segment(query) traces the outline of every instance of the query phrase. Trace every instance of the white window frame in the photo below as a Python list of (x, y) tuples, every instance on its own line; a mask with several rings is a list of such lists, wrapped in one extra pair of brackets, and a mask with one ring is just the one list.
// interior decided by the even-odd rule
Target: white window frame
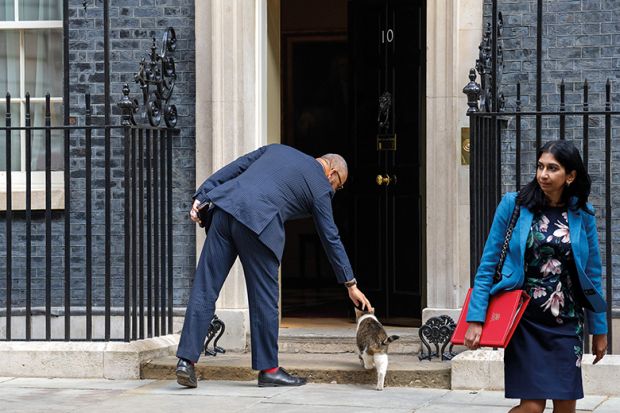
[[(26, 31), (40, 29), (63, 29), (63, 20), (55, 20), (19, 21), (19, 0), (14, 0), (14, 21), (0, 21), (0, 30), (19, 31), (19, 44), (20, 61), (19, 65), (20, 75), (20, 97), (11, 97), (11, 103), (20, 103), (20, 113), (19, 126), (25, 126), (26, 99), (25, 80), (25, 53), (24, 40)], [(26, 133), (22, 130), (20, 134), (20, 153), (22, 170), (10, 172), (12, 185), (11, 190), (12, 210), (26, 210), (25, 198), (26, 190), (26, 174), (25, 169), (26, 157)], [(31, 210), (41, 210), (45, 209), (46, 190), (45, 185), (45, 171), (31, 171), (31, 191), (32, 195)], [(52, 183), (51, 188), (52, 210), (64, 209), (64, 171), (51, 171)], [(6, 211), (7, 203), (7, 171), (0, 171), (0, 211)], [(45, 97), (30, 97), (30, 103), (45, 103)], [(50, 97), (50, 104), (63, 103), (63, 97)], [(63, 78), (63, 82), (68, 80)]]

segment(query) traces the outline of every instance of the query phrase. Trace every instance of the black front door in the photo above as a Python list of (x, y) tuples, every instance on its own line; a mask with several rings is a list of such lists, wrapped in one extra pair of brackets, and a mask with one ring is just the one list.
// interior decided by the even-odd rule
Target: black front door
[(371, 298), (379, 316), (388, 322), (412, 324), (421, 316), (422, 299), (423, 249), (423, 154), (425, 14), (424, 2), (413, 0), (348, 0), (348, 35), (350, 55), (350, 148), (352, 153), (349, 189), (352, 215), (351, 236), (353, 266), (365, 293)]

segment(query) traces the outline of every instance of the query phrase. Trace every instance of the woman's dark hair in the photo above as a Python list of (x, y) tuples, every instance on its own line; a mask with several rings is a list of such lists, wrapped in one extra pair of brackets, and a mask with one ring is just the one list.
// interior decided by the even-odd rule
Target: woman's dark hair
[[(567, 174), (576, 171), (576, 178), (570, 185), (565, 187), (562, 193), (561, 202), (576, 210), (581, 209), (591, 214), (593, 213), (586, 205), (590, 193), (591, 185), (591, 179), (586, 171), (578, 149), (571, 142), (564, 140), (549, 141), (538, 151), (536, 159), (537, 164), (543, 153), (550, 153), (560, 164), (565, 169)], [(549, 204), (535, 176), (533, 180), (523, 187), (520, 191), (518, 198), (519, 203), (534, 212), (539, 212)], [(569, 202), (572, 197), (576, 197), (577, 202), (573, 204)]]

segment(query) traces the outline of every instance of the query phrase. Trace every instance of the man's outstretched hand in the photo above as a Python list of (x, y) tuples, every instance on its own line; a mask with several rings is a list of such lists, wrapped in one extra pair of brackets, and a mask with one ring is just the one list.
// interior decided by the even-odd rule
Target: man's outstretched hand
[(373, 310), (370, 302), (362, 292), (358, 289), (356, 285), (347, 288), (349, 297), (352, 301), (356, 307), (360, 308), (365, 311), (369, 311)]

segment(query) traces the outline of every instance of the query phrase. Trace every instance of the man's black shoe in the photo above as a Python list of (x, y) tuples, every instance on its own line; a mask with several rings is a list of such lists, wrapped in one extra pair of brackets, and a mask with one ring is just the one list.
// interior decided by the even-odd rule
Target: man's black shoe
[(180, 358), (177, 364), (176, 371), (177, 383), (183, 386), (193, 388), (197, 388), (197, 382), (194, 367), (190, 362)]
[(272, 373), (268, 373), (261, 371), (258, 376), (258, 387), (268, 387), (291, 386), (301, 386), (307, 384), (307, 379), (289, 374), (287, 371), (280, 367), (277, 371)]

